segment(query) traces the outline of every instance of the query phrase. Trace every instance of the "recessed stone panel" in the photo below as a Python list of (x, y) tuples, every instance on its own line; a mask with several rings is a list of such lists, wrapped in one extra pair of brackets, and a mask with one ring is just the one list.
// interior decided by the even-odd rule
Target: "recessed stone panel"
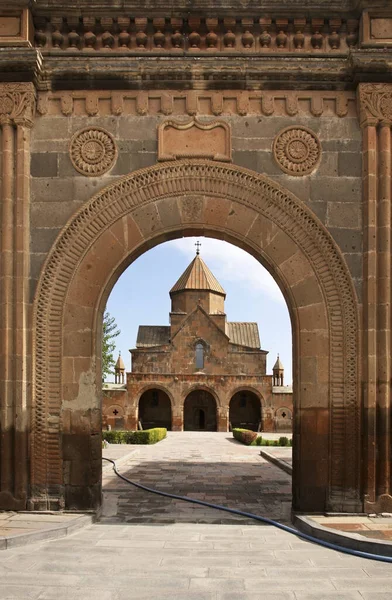
[(170, 119), (162, 123), (158, 129), (158, 160), (162, 161), (186, 158), (206, 158), (211, 160), (226, 161), (231, 161), (231, 129), (228, 123), (222, 120), (218, 120), (206, 122), (197, 119), (193, 119), (189, 121), (179, 121)]

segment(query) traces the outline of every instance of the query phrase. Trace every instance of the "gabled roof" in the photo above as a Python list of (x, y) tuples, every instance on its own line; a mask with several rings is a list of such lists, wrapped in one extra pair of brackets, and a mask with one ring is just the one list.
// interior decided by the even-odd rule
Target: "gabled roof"
[(226, 322), (226, 333), (230, 339), (230, 343), (260, 349), (260, 342), (259, 335), (258, 326), (256, 322)]
[(164, 345), (169, 343), (170, 339), (170, 326), (139, 326), (136, 344), (136, 348), (152, 347)]
[(195, 307), (187, 316), (182, 322), (176, 332), (173, 334), (172, 339), (173, 340), (185, 326), (192, 317), (198, 311), (202, 313), (207, 320), (222, 336), (228, 340), (228, 336), (227, 332), (220, 328), (207, 312), (203, 308), (201, 305), (196, 305)]
[(196, 256), (175, 284), (170, 291), (170, 294), (188, 290), (206, 290), (226, 296), (226, 293), (202, 259), (197, 254)]

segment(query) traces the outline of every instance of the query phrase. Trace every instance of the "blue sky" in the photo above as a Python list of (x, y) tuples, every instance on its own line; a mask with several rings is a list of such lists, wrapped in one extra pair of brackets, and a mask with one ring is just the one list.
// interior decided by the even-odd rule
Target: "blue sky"
[(145, 253), (129, 266), (119, 279), (111, 292), (107, 305), (107, 311), (115, 318), (121, 333), (116, 339), (116, 359), (120, 350), (128, 371), (130, 367), (129, 349), (135, 347), (138, 325), (169, 325), (170, 302), (169, 291), (195, 255), (195, 244), (198, 239), (201, 243), (201, 256), (227, 293), (225, 305), (228, 321), (256, 321), (259, 326), (261, 347), (269, 352), (267, 363), (267, 373), (271, 373), (278, 352), (285, 368), (285, 384), (292, 384), (292, 354), (291, 325), (287, 306), (279, 288), (270, 274), (257, 260), (243, 250), (231, 244), (216, 239), (200, 237), (196, 238), (190, 237), (175, 240), (161, 244)]

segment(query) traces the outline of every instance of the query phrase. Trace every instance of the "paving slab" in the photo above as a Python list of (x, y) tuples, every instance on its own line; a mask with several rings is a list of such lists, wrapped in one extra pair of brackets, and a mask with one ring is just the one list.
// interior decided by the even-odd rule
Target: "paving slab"
[[(259, 455), (259, 447), (245, 446), (237, 442), (230, 433), (186, 432), (168, 432), (168, 438), (152, 446), (139, 446), (139, 453), (126, 459), (121, 466), (121, 473), (140, 484), (166, 492), (197, 499), (277, 519), (289, 523), (291, 516), (291, 478)], [(127, 483), (119, 480), (114, 473), (105, 469), (103, 479), (104, 497), (101, 522), (128, 522), (141, 523), (152, 522), (171, 523), (178, 522), (221, 523), (233, 523), (244, 522), (243, 518), (235, 515), (161, 496), (148, 495), (145, 491), (130, 487)], [(114, 515), (113, 493), (118, 509)], [(253, 520), (248, 520), (248, 524), (254, 524)]]
[(54, 539), (67, 536), (82, 528), (90, 525), (95, 519), (95, 514), (49, 512), (45, 513), (25, 512), (14, 513), (10, 511), (1, 513), (0, 528), (0, 550), (5, 550), (9, 548), (26, 544), (30, 544), (40, 540), (45, 540)]
[[(112, 471), (104, 472), (105, 494), (118, 497), (114, 517), (102, 517), (96, 522), (62, 538), (35, 542), (28, 546), (12, 546), (0, 554), (0, 600), (139, 600), (156, 598), (177, 600), (392, 600), (392, 565), (351, 556), (300, 540), (288, 533), (260, 523), (248, 524), (247, 520), (230, 520), (226, 523), (212, 522), (210, 514), (200, 507), (205, 521), (200, 523), (197, 505), (175, 517), (180, 503), (168, 505), (163, 501), (163, 508), (153, 502), (147, 522), (133, 522), (133, 516), (138, 515), (138, 503), (148, 505), (153, 496), (116, 482)], [(286, 499), (290, 476), (260, 457), (257, 446), (248, 448), (235, 444), (220, 434), (215, 439), (169, 436), (167, 441), (152, 447), (141, 447), (138, 454), (126, 458), (120, 470), (142, 481), (144, 477), (158, 483), (165, 483), (167, 488), (191, 495), (195, 487), (208, 498), (217, 497), (259, 508), (258, 499), (262, 497), (265, 510), (278, 514), (279, 490)], [(18, 524), (32, 518), (28, 515), (14, 515)], [(167, 515), (180, 521), (172, 523), (161, 519)], [(320, 528), (327, 520), (329, 515), (320, 515)], [(177, 465), (183, 477), (178, 477), (172, 465)], [(41, 515), (41, 524), (46, 525), (48, 515)], [(346, 517), (346, 525), (355, 524), (352, 517)], [(233, 465), (234, 478), (228, 466), (231, 461)], [(366, 524), (368, 517), (362, 516), (360, 522)], [(358, 534), (351, 532), (342, 532), (349, 537)], [(162, 474), (153, 466), (157, 461)], [(71, 515), (66, 515), (68, 524), (72, 522)], [(223, 492), (229, 480), (230, 490)], [(284, 483), (274, 484), (274, 478)], [(203, 488), (203, 471), (206, 477)], [(106, 483), (111, 486), (107, 492)]]
[[(330, 513), (323, 515), (296, 515), (294, 523), (300, 530), (313, 535), (317, 538), (361, 551), (392, 556), (392, 515), (388, 513), (383, 513), (379, 515), (338, 515)], [(292, 447), (272, 447), (260, 448), (260, 455), (287, 473), (292, 474)]]

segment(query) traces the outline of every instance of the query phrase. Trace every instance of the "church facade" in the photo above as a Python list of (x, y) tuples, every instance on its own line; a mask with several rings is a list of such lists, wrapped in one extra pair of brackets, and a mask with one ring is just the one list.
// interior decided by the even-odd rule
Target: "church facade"
[(266, 374), (267, 351), (261, 349), (257, 322), (229, 322), (225, 312), (225, 291), (197, 252), (196, 256), (170, 291), (171, 307), (169, 326), (139, 326), (136, 346), (132, 351), (132, 370), (124, 375), (125, 367), (121, 357), (117, 360), (115, 385), (107, 384), (103, 390), (103, 424), (110, 427), (131, 429), (157, 427), (165, 427), (170, 430), (227, 431), (235, 426), (260, 431), (292, 432), (292, 387), (283, 385), (284, 369), (278, 356), (271, 376)]

